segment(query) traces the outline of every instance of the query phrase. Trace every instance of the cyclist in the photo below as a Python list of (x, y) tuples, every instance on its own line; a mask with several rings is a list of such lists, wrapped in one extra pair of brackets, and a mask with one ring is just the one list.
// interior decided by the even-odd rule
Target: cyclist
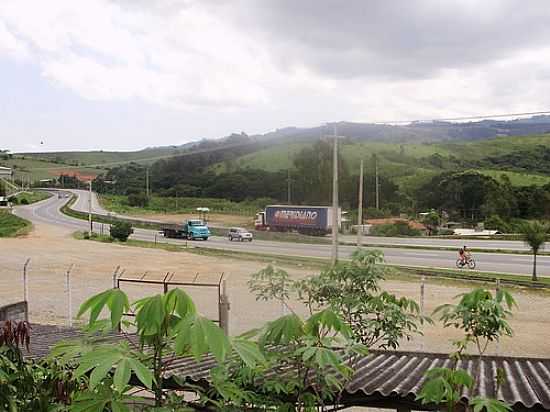
[(465, 246), (462, 247), (464, 248), (460, 248), (458, 252), (460, 261), (462, 266), (463, 266), (466, 264), (467, 254), (467, 247)]

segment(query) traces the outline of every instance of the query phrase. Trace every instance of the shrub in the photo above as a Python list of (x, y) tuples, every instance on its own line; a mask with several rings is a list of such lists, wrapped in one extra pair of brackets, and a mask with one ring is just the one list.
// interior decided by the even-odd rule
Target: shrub
[(379, 218), (383, 218), (391, 216), (391, 212), (389, 210), (372, 208), (373, 207), (368, 207), (370, 208), (366, 208), (365, 215), (366, 217), (370, 219)]
[(148, 205), (149, 201), (148, 197), (143, 193), (135, 193), (128, 195), (128, 203), (130, 206), (137, 207), (144, 207)]
[(112, 239), (118, 240), (124, 243), (133, 232), (131, 224), (127, 222), (117, 222), (111, 225), (110, 231), (110, 235)]
[(22, 199), (21, 197), (20, 204), (23, 205), (27, 205), (29, 204), (29, 200), (25, 197), (23, 197)]
[(398, 221), (393, 223), (378, 225), (372, 227), (370, 233), (371, 234), (377, 236), (420, 236), (421, 232), (417, 229), (411, 227), (408, 222), (404, 221)]
[(8, 201), (13, 204), (16, 205), (19, 203), (19, 199), (15, 196), (12, 196), (8, 198)]
[(486, 229), (493, 230), (497, 230), (503, 233), (510, 233), (510, 225), (505, 222), (500, 216), (496, 215), (491, 216), (485, 220), (484, 225)]

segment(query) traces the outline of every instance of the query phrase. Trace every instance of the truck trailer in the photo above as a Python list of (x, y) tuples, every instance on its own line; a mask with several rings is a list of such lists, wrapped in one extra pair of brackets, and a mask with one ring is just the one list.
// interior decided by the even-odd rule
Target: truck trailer
[[(268, 205), (263, 212), (256, 213), (255, 226), (256, 230), (261, 230), (281, 232), (295, 231), (302, 234), (319, 236), (323, 236), (332, 232), (332, 215), (333, 209), (329, 206), (307, 206), (285, 205)], [(341, 221), (341, 209), (338, 209), (338, 226), (340, 229)]]

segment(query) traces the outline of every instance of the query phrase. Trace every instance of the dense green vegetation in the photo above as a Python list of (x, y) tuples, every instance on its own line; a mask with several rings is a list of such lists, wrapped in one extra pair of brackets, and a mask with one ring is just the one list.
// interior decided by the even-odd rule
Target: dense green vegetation
[(219, 213), (240, 214), (250, 216), (254, 214), (266, 205), (269, 199), (257, 199), (252, 201), (234, 202), (229, 200), (217, 198), (177, 197), (161, 197), (156, 195), (152, 196), (146, 205), (141, 207), (133, 207), (129, 204), (127, 196), (105, 194), (101, 196), (101, 203), (106, 209), (123, 214), (141, 214), (149, 212), (176, 213), (196, 213), (196, 207), (208, 207), (211, 212)]
[(24, 234), (30, 230), (31, 226), (30, 222), (26, 220), (14, 215), (8, 211), (0, 209), (0, 238), (5, 237), (11, 237)]
[[(446, 219), (475, 222), (488, 219), (493, 224), (511, 227), (513, 219), (545, 218), (550, 212), (546, 200), (550, 198), (550, 177), (539, 173), (543, 169), (544, 157), (538, 156), (541, 142), (550, 141), (549, 135), (518, 138), (500, 138), (479, 142), (453, 142), (422, 144), (358, 143), (349, 139), (341, 141), (339, 163), (340, 203), (343, 208), (352, 211), (357, 208), (357, 164), (362, 157), (366, 162), (364, 205), (370, 217), (405, 214), (414, 216), (419, 212), (434, 209)], [(119, 212), (128, 211), (131, 204), (158, 211), (175, 211), (176, 198), (181, 199), (178, 209), (188, 210), (202, 205), (221, 211), (241, 210), (249, 215), (267, 203), (282, 203), (287, 201), (289, 185), (291, 203), (324, 205), (331, 203), (332, 169), (332, 143), (326, 140), (319, 140), (310, 145), (300, 143), (261, 149), (244, 155), (242, 148), (209, 152), (159, 161), (150, 168), (149, 176), (154, 195), (149, 201), (143, 197), (147, 172), (143, 166), (136, 164), (111, 169), (105, 176), (97, 179), (94, 186), (101, 192), (126, 196), (130, 198), (112, 198), (112, 209)], [(536, 156), (530, 170), (523, 170), (517, 165), (505, 163), (510, 150), (521, 144), (526, 157), (528, 152)], [(374, 212), (375, 201), (375, 163), (379, 170), (379, 198), (381, 210)], [(487, 168), (494, 165), (494, 156), (504, 156), (498, 170)], [(216, 204), (214, 198), (229, 200), (234, 204)], [(291, 167), (287, 170), (275, 170), (280, 162)], [(257, 167), (264, 164), (263, 169), (247, 167), (249, 161)]]

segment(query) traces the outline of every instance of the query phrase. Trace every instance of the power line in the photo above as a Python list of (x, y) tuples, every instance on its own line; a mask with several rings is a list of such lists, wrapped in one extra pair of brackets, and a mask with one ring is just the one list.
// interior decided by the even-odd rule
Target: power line
[(550, 114), (550, 110), (546, 111), (525, 112), (513, 113), (498, 114), (484, 115), (478, 115), (455, 117), (444, 118), (430, 119), (402, 120), (384, 121), (373, 121), (368, 123), (375, 124), (393, 124), (416, 123), (422, 123), (452, 121), (478, 120), (483, 119), (502, 118), (506, 117), (523, 116), (532, 116), (537, 115)]

